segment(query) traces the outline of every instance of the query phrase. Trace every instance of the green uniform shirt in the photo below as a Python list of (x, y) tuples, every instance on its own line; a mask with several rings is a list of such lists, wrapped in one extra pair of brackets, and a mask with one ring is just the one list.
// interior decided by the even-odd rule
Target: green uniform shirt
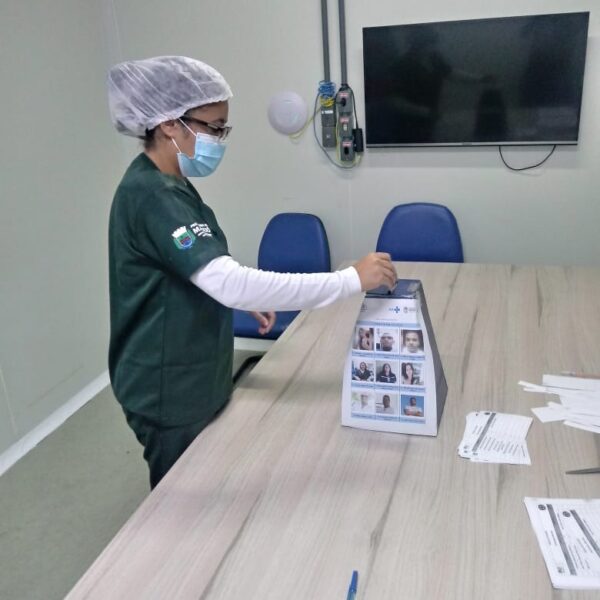
[(111, 209), (109, 229), (109, 263), (111, 318), (111, 333), (109, 353), (109, 370), (115, 395), (124, 408), (168, 426), (187, 424), (213, 416), (227, 401), (231, 392), (233, 343), (232, 311), (207, 295), (189, 281), (190, 274), (217, 257), (228, 254), (227, 242), (212, 210), (204, 204), (194, 187), (185, 179), (162, 173), (145, 154), (140, 154), (131, 164), (117, 189)]

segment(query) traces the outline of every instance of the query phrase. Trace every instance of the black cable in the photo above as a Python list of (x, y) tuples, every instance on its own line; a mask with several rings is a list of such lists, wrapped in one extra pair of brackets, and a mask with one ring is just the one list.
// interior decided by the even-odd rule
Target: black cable
[(355, 126), (357, 129), (360, 128), (357, 115), (355, 98), (354, 93), (351, 87), (349, 85), (348, 88), (349, 89), (352, 96), (353, 107), (354, 111), (355, 121)]
[(522, 171), (532, 169), (540, 166), (549, 159), (551, 155), (552, 155), (556, 148), (556, 143), (553, 147), (549, 153), (543, 160), (536, 164), (530, 166), (518, 168), (513, 167), (508, 164), (504, 158), (502, 152), (502, 146), (498, 146), (500, 156), (505, 166), (511, 170), (516, 171)]

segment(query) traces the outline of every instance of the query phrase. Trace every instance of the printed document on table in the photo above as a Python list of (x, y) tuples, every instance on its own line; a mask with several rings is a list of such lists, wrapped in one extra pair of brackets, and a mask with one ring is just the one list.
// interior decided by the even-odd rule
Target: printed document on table
[(553, 586), (560, 589), (600, 589), (600, 500), (532, 498), (527, 496), (524, 501)]
[(531, 465), (530, 458), (525, 438), (532, 422), (531, 417), (486, 411), (470, 412), (466, 418), (466, 425), (464, 434), (458, 449), (459, 456), (475, 462), (487, 462)]

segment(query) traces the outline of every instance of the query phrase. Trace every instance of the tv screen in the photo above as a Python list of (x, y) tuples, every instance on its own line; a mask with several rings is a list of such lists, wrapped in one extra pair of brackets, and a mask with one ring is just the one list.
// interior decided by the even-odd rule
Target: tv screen
[(364, 79), (367, 147), (428, 145), (575, 144), (578, 139), (589, 13), (582, 12), (363, 28)]

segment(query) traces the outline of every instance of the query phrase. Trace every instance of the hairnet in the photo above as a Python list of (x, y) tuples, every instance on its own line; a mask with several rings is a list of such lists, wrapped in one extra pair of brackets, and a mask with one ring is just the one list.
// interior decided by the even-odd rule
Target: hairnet
[(118, 132), (138, 137), (144, 137), (146, 130), (150, 130), (163, 122), (181, 117), (184, 113), (192, 108), (216, 102), (227, 100), (232, 97), (231, 89), (220, 73), (205, 63), (191, 58), (180, 56), (162, 56), (143, 60), (123, 62), (111, 68), (108, 75), (108, 85), (109, 107), (112, 121)]

